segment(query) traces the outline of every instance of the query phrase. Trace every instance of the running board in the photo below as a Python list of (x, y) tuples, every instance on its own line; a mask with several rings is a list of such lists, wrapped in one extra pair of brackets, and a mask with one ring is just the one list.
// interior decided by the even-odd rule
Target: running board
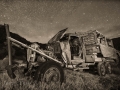
[(73, 69), (74, 71), (86, 69), (89, 69), (89, 67), (84, 67), (82, 68), (77, 68)]
[(96, 64), (94, 63), (80, 63), (76, 65), (72, 63), (70, 65), (66, 65), (66, 68), (69, 69), (76, 70), (89, 69), (89, 66), (94, 65)]
[(80, 66), (76, 67), (76, 65), (67, 65), (66, 69), (67, 67), (67, 69), (71, 69), (75, 71), (77, 70), (88, 69), (90, 68), (85, 66)]

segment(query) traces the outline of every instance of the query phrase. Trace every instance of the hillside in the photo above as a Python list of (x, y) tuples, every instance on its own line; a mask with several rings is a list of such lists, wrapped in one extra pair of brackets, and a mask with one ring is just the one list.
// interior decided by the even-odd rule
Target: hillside
[(120, 37), (116, 38), (114, 38), (112, 39), (114, 47), (115, 47), (115, 49), (120, 51)]

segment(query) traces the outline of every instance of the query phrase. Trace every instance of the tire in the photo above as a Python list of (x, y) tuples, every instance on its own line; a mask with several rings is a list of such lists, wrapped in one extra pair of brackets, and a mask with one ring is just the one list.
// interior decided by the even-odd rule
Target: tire
[(112, 72), (112, 68), (109, 62), (106, 62), (105, 64), (106, 72), (107, 74), (111, 74)]
[(62, 67), (57, 63), (52, 61), (48, 61), (48, 62), (43, 63), (38, 69), (36, 73), (35, 74), (35, 79), (38, 81), (40, 81), (44, 83), (48, 84), (52, 82), (57, 83), (58, 81), (61, 85), (64, 80), (64, 72)]
[(106, 74), (106, 70), (105, 66), (103, 62), (99, 62), (101, 63), (98, 63), (97, 70), (98, 70), (98, 74), (101, 76), (105, 76)]

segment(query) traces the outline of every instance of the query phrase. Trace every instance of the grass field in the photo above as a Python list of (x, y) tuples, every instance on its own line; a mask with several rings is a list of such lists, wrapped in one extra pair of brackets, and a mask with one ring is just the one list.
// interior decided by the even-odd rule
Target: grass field
[[(59, 87), (56, 83), (56, 87), (52, 87), (51, 85), (48, 86), (48, 90), (120, 90), (120, 72), (119, 68), (115, 68), (114, 73), (109, 75), (104, 76), (106, 77), (101, 77), (96, 74), (92, 74), (87, 72), (78, 71), (80, 72), (68, 70), (64, 70), (65, 72), (65, 77), (66, 79), (64, 83), (60, 86)], [(32, 80), (32, 79), (27, 77), (23, 77), (17, 74), (17, 78), (15, 79), (10, 79), (7, 75), (7, 73), (0, 73), (0, 90), (42, 90), (42, 86), (41, 83), (37, 83)]]

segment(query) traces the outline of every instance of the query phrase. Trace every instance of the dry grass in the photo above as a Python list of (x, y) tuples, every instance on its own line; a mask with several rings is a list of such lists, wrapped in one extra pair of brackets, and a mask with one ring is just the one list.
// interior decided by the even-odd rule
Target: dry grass
[[(54, 86), (53, 88), (52, 85), (47, 86), (48, 89), (46, 90), (118, 90), (119, 87), (120, 89), (120, 76), (119, 74), (115, 75), (117, 74), (106, 75), (105, 77), (99, 77), (101, 76), (91, 74), (87, 72), (81, 72), (83, 71), (76, 72), (78, 71), (65, 70), (66, 80), (62, 85), (63, 86), (60, 86), (56, 84), (55, 88)], [(0, 90), (42, 90), (42, 86), (43, 87), (41, 83), (38, 83), (34, 82), (30, 77), (28, 80), (28, 77), (22, 77), (17, 74), (17, 78), (12, 80), (12, 79), (9, 78), (6, 73), (1, 73), (0, 76)], [(116, 72), (120, 72), (120, 70), (118, 71)]]

